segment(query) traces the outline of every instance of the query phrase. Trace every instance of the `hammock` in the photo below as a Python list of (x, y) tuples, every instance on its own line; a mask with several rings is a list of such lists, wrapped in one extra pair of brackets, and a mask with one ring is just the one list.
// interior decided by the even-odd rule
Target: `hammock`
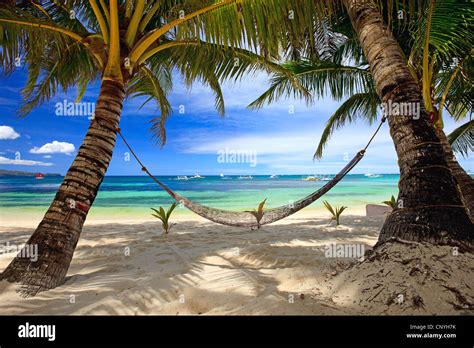
[(367, 148), (381, 127), (385, 119), (382, 117), (382, 121), (364, 149), (358, 152), (352, 160), (331, 180), (311, 194), (293, 203), (275, 208), (270, 209), (266, 209), (260, 223), (257, 223), (256, 217), (249, 212), (236, 212), (213, 208), (196, 203), (175, 192), (149, 172), (134, 152), (122, 134), (120, 129), (116, 130), (130, 151), (145, 173), (173, 198), (178, 202), (190, 210), (204, 218), (217, 223), (230, 226), (258, 228), (262, 225), (269, 224), (287, 217), (308, 206), (325, 194), (344, 178), (344, 176), (352, 170), (360, 161), (363, 157)]

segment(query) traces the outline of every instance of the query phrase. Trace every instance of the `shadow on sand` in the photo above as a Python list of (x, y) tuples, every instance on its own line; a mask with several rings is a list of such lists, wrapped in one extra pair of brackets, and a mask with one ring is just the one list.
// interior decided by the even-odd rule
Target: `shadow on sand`
[[(294, 218), (283, 223), (268, 225), (257, 231), (219, 225), (202, 221), (183, 221), (176, 225), (170, 235), (162, 235), (158, 223), (152, 222), (136, 224), (106, 224), (85, 226), (64, 285), (29, 299), (20, 298), (15, 292), (15, 286), (4, 282), (0, 283), (0, 314), (224, 314), (351, 314), (357, 311), (353, 308), (338, 308), (330, 299), (325, 297), (324, 284), (331, 276), (347, 267), (353, 260), (325, 257), (322, 248), (329, 244), (362, 244), (368, 249), (375, 243), (384, 219), (345, 215), (342, 220), (343, 226), (328, 226), (328, 220), (317, 218), (311, 220)], [(0, 234), (1, 242), (24, 243), (33, 230), (10, 228)], [(4, 255), (0, 260), (0, 272), (6, 267), (11, 258)]]

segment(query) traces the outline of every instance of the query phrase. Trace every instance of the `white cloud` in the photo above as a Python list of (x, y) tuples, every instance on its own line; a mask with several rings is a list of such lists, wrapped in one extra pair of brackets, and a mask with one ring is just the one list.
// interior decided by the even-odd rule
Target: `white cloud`
[(1, 156), (0, 157), (0, 164), (20, 165), (31, 166), (37, 165), (40, 166), (50, 166), (53, 164), (51, 163), (47, 163), (38, 161), (26, 160), (16, 159), (12, 159)]
[(37, 154), (46, 154), (61, 153), (69, 155), (73, 153), (75, 151), (75, 147), (73, 144), (64, 142), (54, 141), (52, 143), (48, 143), (44, 145), (39, 148), (35, 147), (29, 151), (30, 153)]
[(48, 159), (51, 158), (53, 157), (51, 155), (46, 155), (42, 157)]
[[(217, 151), (227, 149), (232, 150), (257, 152), (257, 162), (261, 172), (274, 172), (280, 174), (318, 173), (322, 174), (338, 172), (355, 154), (365, 146), (377, 125), (367, 126), (354, 126), (336, 131), (325, 150), (323, 160), (313, 160), (313, 155), (316, 149), (320, 135), (320, 130), (308, 131), (308, 126), (299, 131), (294, 130), (288, 131), (266, 129), (266, 130), (258, 133), (235, 135), (224, 132), (207, 134), (203, 132), (193, 134), (193, 141), (189, 142), (190, 136), (186, 134), (181, 134), (179, 150), (181, 153), (199, 155), (217, 155)], [(363, 162), (352, 173), (378, 172), (382, 173), (397, 173), (396, 156), (393, 144), (387, 129), (384, 128), (377, 136), (368, 150)]]
[(214, 141), (215, 140), (209, 140), (200, 144), (192, 144), (190, 148), (186, 149), (184, 152), (198, 154), (214, 154), (221, 150), (228, 148), (234, 150), (244, 151), (242, 150), (255, 151), (260, 155), (269, 154), (283, 154), (307, 152), (314, 148), (314, 136), (290, 134), (272, 134), (268, 136), (264, 135), (254, 135), (233, 137), (226, 139)]
[(0, 139), (4, 140), (11, 139), (17, 139), (19, 136), (20, 138), (20, 134), (15, 131), (12, 127), (6, 126), (0, 126)]
[[(290, 159), (302, 159), (306, 158), (311, 160), (319, 140), (319, 135), (315, 132), (290, 132), (285, 133), (281, 132), (266, 132), (248, 135), (232, 136), (195, 136), (193, 142), (185, 144), (182, 149), (182, 153), (201, 154), (215, 154), (219, 151), (227, 148), (235, 150), (248, 150), (257, 152), (260, 155), (291, 155)], [(363, 134), (347, 131), (340, 131), (332, 137), (325, 152), (326, 156), (337, 156), (340, 160), (345, 152), (354, 152), (363, 148), (371, 134), (369, 129)], [(386, 148), (390, 149), (392, 147), (390, 139), (387, 134), (380, 134), (374, 141), (375, 147), (379, 148), (383, 147), (385, 152)]]

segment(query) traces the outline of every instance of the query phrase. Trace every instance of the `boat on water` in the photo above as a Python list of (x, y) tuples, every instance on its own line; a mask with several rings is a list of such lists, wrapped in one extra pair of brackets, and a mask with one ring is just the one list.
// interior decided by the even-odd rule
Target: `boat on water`
[(44, 179), (45, 175), (42, 173), (38, 173), (35, 175), (35, 179), (40, 180), (40, 179)]
[(202, 176), (198, 173), (194, 173), (196, 174), (190, 178), (193, 179), (201, 179), (206, 178)]
[(304, 181), (319, 181), (320, 179), (318, 177), (314, 176), (308, 176), (302, 179)]
[(250, 176), (239, 176), (238, 179), (243, 180), (252, 180), (253, 178), (253, 177), (249, 175)]
[(382, 175), (379, 174), (367, 173), (363, 175), (367, 176), (365, 177), (372, 178), (378, 178), (382, 176)]
[(177, 176), (177, 180), (188, 180), (190, 179), (186, 176)]
[(277, 175), (272, 175), (268, 178), (272, 179), (276, 179), (280, 177)]

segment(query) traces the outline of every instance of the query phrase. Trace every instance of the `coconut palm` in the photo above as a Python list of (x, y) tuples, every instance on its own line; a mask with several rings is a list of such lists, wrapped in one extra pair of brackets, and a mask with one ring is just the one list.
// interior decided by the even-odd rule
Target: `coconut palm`
[[(287, 31), (282, 24), (289, 19), (290, 1), (273, 0), (257, 1), (223, 0), (108, 1), (10, 1), (0, 5), (0, 55), (3, 72), (12, 73), (19, 59), (24, 61), (28, 72), (27, 82), (22, 92), (23, 99), (20, 114), (25, 115), (37, 106), (51, 99), (59, 91), (78, 86), (78, 100), (91, 82), (100, 81), (101, 86), (93, 119), (75, 158), (43, 219), (27, 243), (38, 245), (39, 253), (36, 263), (20, 257), (15, 258), (3, 273), (1, 278), (24, 284), (24, 295), (34, 295), (40, 291), (56, 287), (63, 282), (89, 210), (94, 201), (112, 157), (123, 104), (127, 97), (141, 97), (157, 103), (161, 114), (152, 120), (154, 134), (164, 143), (165, 139), (164, 124), (172, 109), (167, 97), (174, 73), (181, 73), (188, 84), (198, 80), (208, 85), (216, 93), (216, 107), (221, 114), (225, 111), (219, 82), (228, 79), (235, 79), (258, 68), (269, 68), (269, 58), (276, 56), (280, 43), (286, 41)], [(256, 51), (257, 47), (265, 50), (266, 59), (246, 49)], [(297, 12), (305, 10), (301, 6)]]
[(444, 131), (443, 111), (448, 110), (451, 116), (457, 121), (462, 121), (472, 114), (473, 106), (472, 96), (474, 89), (471, 78), (474, 71), (474, 56), (472, 30), (471, 24), (474, 19), (474, 11), (466, 4), (449, 2), (430, 2), (415, 32), (413, 42), (410, 48), (408, 63), (415, 78), (422, 88), (424, 105), (430, 114), (430, 119), (445, 151), (447, 163), (460, 187), (465, 205), (469, 212), (472, 221), (474, 221), (474, 181), (459, 164), (454, 155), (453, 148), (458, 149), (460, 154), (466, 156), (474, 145), (474, 130), (470, 121), (462, 125), (447, 137)]
[[(474, 12), (468, 4), (458, 3), (450, 1), (440, 2), (430, 1), (414, 39), (408, 62), (422, 89), (424, 103), (444, 150), (447, 163), (458, 183), (461, 190), (463, 201), (474, 223), (474, 180), (462, 168), (457, 161), (447, 137), (444, 132), (443, 112), (446, 108), (457, 121), (463, 119), (473, 111), (472, 95), (474, 91), (472, 81), (474, 50), (474, 40), (472, 36), (472, 23), (474, 19)], [(458, 137), (451, 137), (452, 142), (456, 142), (455, 147), (472, 139), (473, 133), (469, 122), (463, 126), (464, 132), (458, 132)], [(474, 144), (471, 140), (471, 149)]]
[[(441, 112), (445, 106), (456, 120), (462, 120), (472, 109), (472, 82), (468, 77), (472, 71), (472, 46), (473, 42), (469, 24), (473, 19), (473, 14), (468, 4), (459, 4), (448, 1), (435, 4), (429, 2), (418, 11), (423, 15), (415, 21), (397, 23), (395, 31), (405, 53), (409, 57), (408, 66), (412, 75), (422, 88), (431, 92), (423, 94), (425, 106), (430, 112), (430, 119), (434, 126), (443, 146), (448, 164), (460, 187), (466, 208), (470, 211), (471, 220), (474, 220), (474, 181), (460, 166), (453, 154), (450, 143), (463, 154), (473, 147), (473, 123), (470, 121), (453, 132), (449, 143), (442, 129), (443, 125)], [(328, 93), (336, 100), (347, 98), (329, 119), (323, 133), (315, 154), (315, 158), (321, 158), (324, 148), (335, 130), (361, 117), (370, 124), (377, 120), (377, 112), (381, 102), (376, 92), (371, 73), (357, 43), (357, 38), (342, 17), (342, 22), (332, 27), (344, 34), (344, 39), (334, 40), (335, 34), (330, 35), (327, 39), (334, 42), (332, 51), (323, 59), (317, 56), (312, 58), (288, 62), (282, 66), (294, 75), (307, 90), (320, 97)], [(301, 93), (293, 89), (286, 76), (278, 73), (272, 77), (270, 88), (249, 106), (260, 108), (264, 103), (273, 101), (282, 95), (295, 95), (299, 97)], [(426, 49), (425, 42), (432, 43)], [(424, 74), (425, 70), (430, 71), (430, 75)], [(353, 64), (348, 65), (343, 63), (348, 61)], [(426, 61), (429, 67), (424, 69)], [(439, 104), (439, 113), (435, 106)]]
[[(463, 206), (455, 181), (447, 164), (441, 143), (429, 121), (427, 112), (422, 106), (419, 120), (407, 115), (402, 115), (388, 118), (390, 133), (394, 143), (400, 169), (399, 193), (398, 200), (400, 207), (388, 216), (380, 233), (378, 243), (379, 245), (393, 238), (398, 238), (444, 244), (456, 245), (473, 251), (474, 228)], [(407, 65), (406, 58), (399, 44), (386, 24), (377, 4), (371, 1), (345, 0), (343, 2), (371, 70), (377, 94), (383, 103), (394, 102), (411, 102), (423, 106), (423, 100), (420, 90)]]

